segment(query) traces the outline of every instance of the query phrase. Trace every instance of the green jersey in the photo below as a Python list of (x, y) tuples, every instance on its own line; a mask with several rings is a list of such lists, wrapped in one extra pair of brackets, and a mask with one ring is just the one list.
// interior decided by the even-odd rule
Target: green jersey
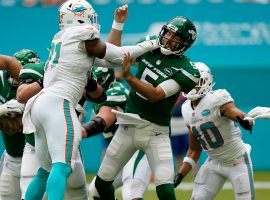
[[(187, 93), (193, 89), (199, 80), (200, 75), (198, 70), (194, 66), (187, 57), (183, 55), (179, 56), (172, 55), (170, 56), (164, 56), (159, 49), (152, 52), (147, 52), (137, 59), (139, 63), (138, 70), (136, 76), (139, 79), (144, 82), (146, 82), (156, 87), (163, 82), (167, 80), (172, 79), (177, 82), (180, 86), (183, 92)], [(152, 103), (143, 97), (139, 94), (133, 89), (131, 89), (127, 103), (126, 112), (139, 114), (138, 115), (142, 118), (162, 126), (170, 126), (171, 111), (180, 93), (175, 94), (157, 102)]]
[[(21, 68), (19, 77), (21, 81), (28, 80), (29, 80), (28, 83), (34, 82), (38, 80), (43, 77), (44, 73), (45, 63), (41, 62), (42, 63), (31, 63), (24, 65), (22, 69)], [(30, 144), (33, 146), (35, 146), (34, 133), (25, 135), (25, 142)]]
[[(124, 110), (125, 108), (128, 96), (128, 91), (121, 83), (116, 81), (111, 88), (106, 91), (107, 98), (106, 102), (104, 102), (100, 104), (94, 104), (93, 107), (95, 114), (97, 114), (102, 106), (114, 107), (118, 107)], [(114, 124), (112, 126), (107, 128), (104, 132), (104, 137), (110, 141), (117, 128), (117, 126), (118, 125)]]
[[(24, 145), (25, 135), (20, 132), (11, 136), (4, 133), (2, 133), (3, 140), (4, 142), (5, 148), (8, 154), (13, 157), (22, 157)], [(10, 100), (15, 98), (16, 96), (16, 94), (17, 88), (11, 86), (11, 85), (8, 80), (9, 80), (10, 77), (7, 71), (3, 70), (1, 70), (0, 73), (0, 104), (3, 104)]]

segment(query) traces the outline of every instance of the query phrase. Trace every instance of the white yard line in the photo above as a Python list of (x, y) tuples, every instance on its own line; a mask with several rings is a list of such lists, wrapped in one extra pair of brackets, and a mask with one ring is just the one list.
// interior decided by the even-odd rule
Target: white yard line
[[(270, 182), (255, 182), (255, 189), (270, 189)], [(193, 186), (193, 183), (182, 183), (175, 189), (182, 190), (192, 190)], [(223, 187), (222, 189), (228, 189), (226, 190), (232, 189), (232, 187), (231, 183), (227, 182), (226, 182)], [(152, 182), (147, 190), (155, 190), (155, 186)]]

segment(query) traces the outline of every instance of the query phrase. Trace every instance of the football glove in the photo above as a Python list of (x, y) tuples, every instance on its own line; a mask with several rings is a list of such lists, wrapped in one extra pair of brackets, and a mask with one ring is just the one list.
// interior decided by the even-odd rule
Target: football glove
[(160, 47), (159, 46), (157, 43), (157, 40), (155, 39), (153, 40), (146, 40), (137, 44), (137, 46), (139, 46), (144, 49), (148, 51), (152, 51)]
[(13, 99), (9, 101), (4, 104), (3, 103), (0, 107), (0, 116), (7, 115), (13, 113), (17, 113), (22, 115), (24, 110), (24, 107), (25, 105), (18, 102), (17, 100)]
[(250, 112), (249, 110), (247, 117), (252, 118), (255, 120), (256, 119), (270, 119), (270, 108), (268, 107), (261, 107), (260, 106), (253, 108)]
[(182, 181), (184, 177), (181, 173), (176, 173), (174, 177), (174, 188), (176, 188)]
[(250, 119), (242, 119), (238, 116), (236, 116), (237, 119), (239, 124), (246, 130), (247, 130), (251, 131), (249, 132), (252, 133), (252, 129), (254, 124), (254, 120)]

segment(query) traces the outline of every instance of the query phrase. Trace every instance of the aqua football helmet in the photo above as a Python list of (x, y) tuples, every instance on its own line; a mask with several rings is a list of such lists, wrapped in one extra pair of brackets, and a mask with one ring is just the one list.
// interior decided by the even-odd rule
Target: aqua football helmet
[(93, 76), (102, 87), (105, 91), (112, 87), (112, 86), (115, 81), (115, 77), (114, 70), (112, 68), (98, 67), (93, 67), (92, 70)]
[(186, 94), (187, 99), (194, 101), (205, 96), (207, 93), (211, 91), (215, 83), (213, 83), (213, 76), (209, 67), (205, 64), (201, 62), (194, 62), (195, 67), (199, 70), (200, 74), (200, 78), (198, 83), (195, 87), (195, 88), (191, 90), (188, 94)]
[(32, 63), (39, 63), (40, 61), (40, 59), (36, 52), (33, 51), (28, 49), (24, 49), (17, 51), (14, 55), (14, 56), (22, 65), (23, 67), (25, 64)]
[(61, 5), (58, 11), (59, 23), (60, 29), (62, 30), (66, 28), (76, 26), (88, 24), (92, 24), (94, 26), (99, 30), (100, 29), (100, 25), (98, 23), (98, 17), (96, 13), (90, 3), (85, 0), (68, 0)]
[[(160, 32), (157, 41), (158, 39), (158, 44), (160, 47), (161, 52), (165, 55), (170, 55), (172, 54), (176, 55), (180, 55), (186, 51), (194, 42), (196, 38), (196, 28), (194, 24), (188, 19), (184, 17), (180, 16), (181, 17), (176, 17), (170, 20), (167, 24), (163, 26)], [(173, 49), (169, 48), (168, 47), (167, 43), (175, 43), (174, 47)], [(177, 40), (172, 37), (168, 38), (169, 31), (173, 33), (175, 38), (177, 37)]]

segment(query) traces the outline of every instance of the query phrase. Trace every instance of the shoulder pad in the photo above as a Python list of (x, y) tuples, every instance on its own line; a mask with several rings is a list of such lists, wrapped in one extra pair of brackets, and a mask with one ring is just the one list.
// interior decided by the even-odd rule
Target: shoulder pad
[(88, 25), (81, 26), (77, 26), (73, 28), (70, 28), (69, 33), (72, 37), (75, 37), (82, 41), (91, 40), (92, 40), (100, 38), (100, 32), (93, 26), (88, 24)]
[(230, 102), (234, 102), (233, 98), (231, 96), (226, 89), (218, 89), (220, 90), (215, 90), (210, 94), (212, 95), (211, 99), (213, 99), (213, 105), (219, 107), (225, 104)]

